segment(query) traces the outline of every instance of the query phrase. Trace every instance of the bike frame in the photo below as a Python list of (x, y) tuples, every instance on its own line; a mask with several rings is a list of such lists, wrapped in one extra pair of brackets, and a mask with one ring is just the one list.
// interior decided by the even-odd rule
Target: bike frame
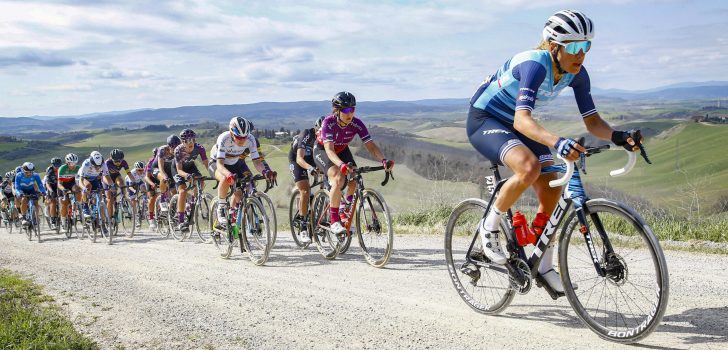
[[(588, 247), (597, 274), (602, 277), (606, 276), (606, 271), (599, 263), (599, 256), (594, 246), (592, 237), (587, 220), (587, 214), (590, 216), (603, 242), (607, 254), (613, 254), (614, 252), (600, 219), (596, 214), (590, 215), (585, 204), (589, 199), (584, 189), (579, 172), (579, 168), (585, 169), (585, 164), (582, 158), (581, 166), (577, 166), (572, 163), (552, 165), (543, 168), (541, 173), (565, 172), (567, 175), (553, 182), (562, 182), (561, 196), (543, 232), (538, 239), (534, 249), (530, 255), (526, 256), (525, 249), (517, 244), (512, 224), (512, 212), (510, 208), (507, 213), (507, 232), (504, 232), (507, 240), (507, 250), (528, 263), (532, 276), (536, 276), (544, 252), (556, 238), (556, 229), (561, 226), (566, 214), (573, 204), (580, 226), (580, 232), (583, 236)], [(491, 197), (482, 218), (484, 220), (489, 212), (499, 191), (508, 179), (501, 179), (498, 164), (492, 163), (493, 177), (494, 181), (488, 179), (488, 184), (497, 183), (494, 187), (488, 186)], [(470, 258), (470, 254), (478, 237), (477, 233), (473, 238), (466, 256), (467, 261), (482, 267), (500, 270), (498, 265), (480, 263)], [(623, 172), (634, 164), (636, 157), (633, 153), (629, 152), (629, 164), (624, 168), (613, 172)]]

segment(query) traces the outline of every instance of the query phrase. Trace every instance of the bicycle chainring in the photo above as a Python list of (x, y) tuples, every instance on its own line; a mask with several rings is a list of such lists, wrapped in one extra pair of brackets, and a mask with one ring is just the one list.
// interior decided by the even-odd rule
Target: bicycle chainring
[(525, 261), (519, 258), (517, 258), (509, 261), (508, 263), (509, 279), (511, 287), (514, 288), (517, 293), (522, 294), (527, 294), (530, 290), (532, 286), (532, 279), (530, 267), (528, 265)]

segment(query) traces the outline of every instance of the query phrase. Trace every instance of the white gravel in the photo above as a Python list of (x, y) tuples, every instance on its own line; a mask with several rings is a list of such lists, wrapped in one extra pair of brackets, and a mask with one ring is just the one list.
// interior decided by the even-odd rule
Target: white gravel
[[(535, 288), (528, 295), (518, 296), (501, 317), (484, 316), (473, 311), (456, 294), (446, 273), (442, 238), (433, 236), (395, 236), (395, 254), (386, 269), (375, 269), (366, 264), (356, 247), (335, 261), (325, 261), (313, 247), (304, 251), (294, 248), (289, 233), (281, 233), (267, 265), (259, 268), (237, 253), (232, 260), (221, 260), (214, 246), (193, 242), (180, 243), (151, 233), (143, 233), (131, 239), (120, 239), (112, 246), (45, 234), (43, 243), (30, 242), (23, 236), (0, 231), (0, 266), (30, 276), (61, 304), (79, 330), (95, 339), (103, 349), (309, 349), (403, 349), (536, 348), (583, 349), (593, 345), (602, 348), (620, 348), (624, 346), (602, 340), (580, 323), (565, 298), (553, 302), (542, 289)], [(669, 305), (661, 327), (641, 343), (645, 348), (714, 349), (728, 348), (728, 256), (667, 252), (671, 285)]]

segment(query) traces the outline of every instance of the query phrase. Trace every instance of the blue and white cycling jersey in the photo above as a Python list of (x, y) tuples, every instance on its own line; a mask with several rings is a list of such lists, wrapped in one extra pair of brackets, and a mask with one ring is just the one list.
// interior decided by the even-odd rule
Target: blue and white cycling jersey
[(473, 107), (485, 111), (486, 115), (495, 117), (504, 122), (512, 124), (516, 110), (524, 109), (533, 111), (537, 102), (546, 103), (556, 98), (560, 92), (568, 86), (573, 88), (577, 104), (582, 117), (587, 117), (597, 112), (590, 93), (590, 79), (584, 66), (576, 75), (567, 73), (563, 74), (559, 82), (555, 85), (553, 84), (554, 78), (550, 53), (545, 50), (532, 50), (518, 53), (505, 63), (498, 71), (483, 82), (469, 102)]
[(19, 196), (24, 193), (35, 193), (35, 189), (34, 185), (36, 185), (41, 193), (45, 194), (46, 192), (45, 188), (38, 173), (34, 172), (31, 177), (27, 177), (22, 173), (17, 174), (14, 181), (16, 194)]
[(107, 166), (105, 162), (100, 166), (98, 168), (91, 163), (90, 159), (85, 159), (77, 173), (77, 181), (81, 178), (85, 178), (89, 180), (93, 181), (97, 179), (101, 176), (109, 176), (110, 174)]

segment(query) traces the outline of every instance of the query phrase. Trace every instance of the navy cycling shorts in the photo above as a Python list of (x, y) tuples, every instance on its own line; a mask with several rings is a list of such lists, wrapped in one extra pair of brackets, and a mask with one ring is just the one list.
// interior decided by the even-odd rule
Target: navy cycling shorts
[(526, 146), (537, 158), (540, 164), (554, 160), (549, 147), (530, 139), (516, 130), (512, 124), (503, 122), (496, 118), (486, 114), (483, 110), (478, 109), (471, 106), (467, 121), (466, 129), (469, 140), (475, 149), (489, 160), (498, 164), (504, 165), (503, 160), (507, 152), (517, 146), (522, 145)]

